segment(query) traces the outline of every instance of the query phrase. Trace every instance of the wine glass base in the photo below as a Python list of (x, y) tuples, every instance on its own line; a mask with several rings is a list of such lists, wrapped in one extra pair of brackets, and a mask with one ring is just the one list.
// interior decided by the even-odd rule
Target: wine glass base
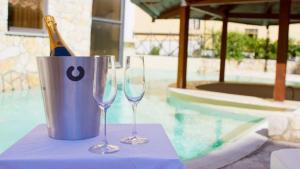
[(95, 145), (89, 148), (89, 151), (96, 154), (108, 154), (118, 152), (120, 150), (118, 146), (114, 145), (106, 144), (98, 144), (96, 145)]
[(126, 137), (121, 139), (121, 143), (130, 144), (144, 144), (149, 142), (150, 141), (146, 138), (139, 136), (128, 136), (130, 137)]

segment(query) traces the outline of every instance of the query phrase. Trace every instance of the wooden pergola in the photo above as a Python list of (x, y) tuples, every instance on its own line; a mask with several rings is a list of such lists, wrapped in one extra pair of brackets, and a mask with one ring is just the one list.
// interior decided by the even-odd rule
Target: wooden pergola
[(179, 88), (186, 88), (187, 59), (189, 19), (192, 18), (196, 18), (204, 20), (219, 20), (223, 22), (221, 39), (220, 64), (220, 70), (219, 81), (224, 83), (227, 40), (227, 32), (228, 22), (232, 22), (256, 25), (263, 25), (267, 26), (272, 25), (279, 25), (278, 45), (275, 84), (273, 94), (273, 98), (278, 101), (283, 101), (285, 98), (286, 85), (285, 87), (286, 75), (286, 67), (288, 56), (288, 41), (289, 23), (300, 23), (300, 0), (184, 0), (131, 0), (150, 15), (154, 19), (161, 19), (180, 18), (179, 52), (178, 61), (177, 86)]

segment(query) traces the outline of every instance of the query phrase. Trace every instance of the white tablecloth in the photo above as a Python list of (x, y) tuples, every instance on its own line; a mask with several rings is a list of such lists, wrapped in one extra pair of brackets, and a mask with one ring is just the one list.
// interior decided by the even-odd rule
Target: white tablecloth
[(300, 150), (299, 148), (297, 149), (283, 149), (275, 151), (273, 151), (271, 155), (270, 166), (271, 169), (299, 169), (300, 167)]
[(138, 132), (150, 140), (149, 144), (135, 145), (128, 145), (120, 143), (119, 141), (122, 137), (130, 135), (132, 126), (132, 125), (120, 124), (116, 125), (108, 125), (108, 134), (109, 142), (117, 145), (120, 147), (120, 151), (116, 153), (102, 155), (90, 153), (87, 148), (98, 143), (102, 140), (98, 137), (90, 139), (78, 141), (63, 141), (50, 139), (47, 135), (46, 125), (40, 125), (35, 128), (31, 132), (2, 154), (0, 156), (0, 169), (184, 169), (183, 163), (178, 159), (177, 155), (163, 129), (160, 125), (152, 124), (143, 124), (137, 126)]

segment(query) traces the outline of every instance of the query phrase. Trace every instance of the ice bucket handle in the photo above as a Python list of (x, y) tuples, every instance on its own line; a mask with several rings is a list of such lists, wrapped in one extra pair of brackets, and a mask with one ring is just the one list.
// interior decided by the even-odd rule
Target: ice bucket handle
[(76, 77), (75, 75), (74, 77), (73, 72), (75, 68), (74, 66), (70, 66), (67, 70), (66, 73), (67, 77), (72, 81), (81, 81), (79, 80), (83, 79), (84, 75), (85, 75), (85, 71), (83, 67), (81, 66), (79, 66), (76, 68), (79, 73)]

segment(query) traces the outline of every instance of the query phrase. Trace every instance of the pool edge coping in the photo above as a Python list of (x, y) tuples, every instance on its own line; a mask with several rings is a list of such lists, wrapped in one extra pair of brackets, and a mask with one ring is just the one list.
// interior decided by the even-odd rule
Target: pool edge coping
[(218, 169), (224, 167), (237, 161), (247, 156), (256, 151), (264, 145), (268, 140), (269, 139), (265, 136), (258, 134), (259, 131), (267, 128), (267, 121), (263, 121), (263, 122), (250, 131), (246, 134), (244, 136), (238, 137), (230, 141), (222, 147), (219, 149), (214, 151), (203, 157), (198, 158), (190, 160), (184, 162), (187, 169)]
[[(295, 107), (291, 108), (291, 106), (284, 106), (274, 102), (273, 103), (256, 97), (231, 94), (201, 90), (185, 89), (180, 89), (168, 86), (167, 97), (173, 96), (174, 97), (180, 100), (187, 100), (191, 102), (206, 104), (223, 106), (228, 107), (234, 107), (248, 109), (252, 109), (264, 111), (280, 112), (284, 112), (295, 111)], [(265, 103), (256, 103), (259, 101), (263, 101)], [(239, 101), (233, 101), (233, 99), (239, 99)], [(245, 102), (240, 100), (245, 100), (243, 99), (248, 100)], [(226, 97), (224, 98), (221, 97)]]

